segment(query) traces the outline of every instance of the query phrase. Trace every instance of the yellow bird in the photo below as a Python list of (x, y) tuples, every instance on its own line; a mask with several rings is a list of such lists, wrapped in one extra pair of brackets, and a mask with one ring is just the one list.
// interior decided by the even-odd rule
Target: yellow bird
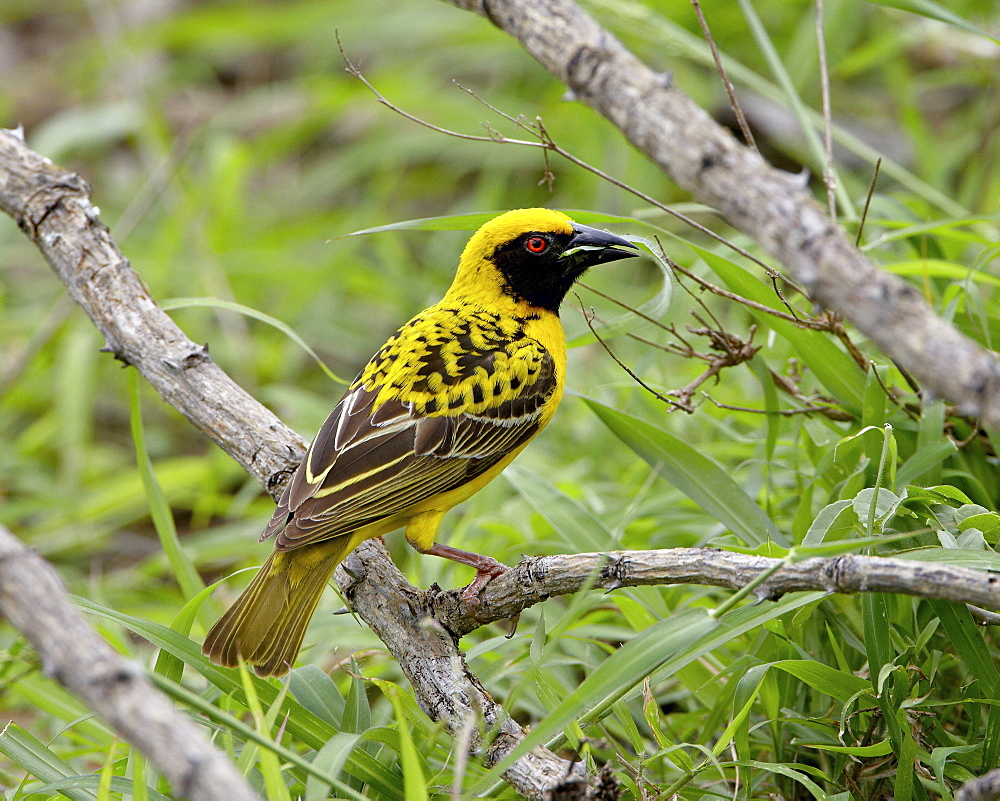
[(261, 675), (280, 675), (291, 667), (301, 646), (306, 627), (335, 568), (359, 543), (404, 526), (406, 539), (416, 550), (475, 567), (478, 574), (463, 596), (474, 603), (483, 585), (508, 569), (495, 559), (433, 542), (443, 515), (494, 479), (550, 420), (563, 395), (566, 363), (565, 335), (557, 311), (570, 286), (591, 266), (637, 255), (635, 246), (621, 237), (576, 223), (560, 212), (536, 208), (510, 211), (486, 223), (472, 236), (461, 256), (454, 281), (443, 299), (406, 323), (377, 352), (324, 423), (283, 494), (260, 540), (277, 536), (274, 551), (238, 600), (208, 633), (202, 651), (216, 663), (235, 667), (241, 658)]

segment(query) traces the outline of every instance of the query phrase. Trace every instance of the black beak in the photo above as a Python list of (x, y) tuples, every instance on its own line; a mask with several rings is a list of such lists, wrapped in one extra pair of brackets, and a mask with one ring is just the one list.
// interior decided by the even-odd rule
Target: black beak
[(572, 224), (574, 235), (567, 245), (563, 257), (572, 261), (574, 267), (581, 270), (600, 264), (617, 260), (639, 256), (638, 248), (634, 244), (623, 238), (602, 230), (579, 224)]

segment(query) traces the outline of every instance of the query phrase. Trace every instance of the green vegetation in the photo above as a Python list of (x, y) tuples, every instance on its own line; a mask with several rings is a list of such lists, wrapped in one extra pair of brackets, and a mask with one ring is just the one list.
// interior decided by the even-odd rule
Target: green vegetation
[[(445, 290), (467, 232), (397, 229), (348, 238), (345, 234), (407, 220), (445, 216), (441, 229), (476, 227), (452, 217), (530, 205), (583, 210), (576, 219), (658, 239), (681, 268), (771, 308), (785, 309), (760, 267), (585, 171), (553, 157), (551, 192), (538, 149), (451, 139), (392, 113), (344, 70), (333, 32), (377, 89), (409, 113), (449, 129), (481, 135), (481, 121), (513, 137), (524, 134), (452, 83), (453, 79), (508, 115), (539, 116), (560, 146), (759, 253), (754, 244), (695, 206), (588, 107), (563, 100), (564, 88), (488, 22), (435, 0), (290, 0), (281, 4), (17, 2), (1, 7), (0, 123), (25, 125), (29, 145), (87, 178), (105, 220), (153, 294), (226, 371), (306, 437), (317, 429), (343, 388), (317, 365), (310, 347), (335, 376), (351, 377), (394, 328)], [(503, 477), (445, 518), (445, 540), (514, 564), (521, 554), (712, 545), (793, 558), (851, 550), (998, 570), (1000, 470), (993, 440), (938, 399), (922, 403), (899, 370), (848, 328), (865, 370), (839, 339), (701, 291), (688, 277), (670, 287), (652, 259), (592, 271), (580, 296), (604, 342), (657, 393), (686, 387), (707, 365), (676, 352), (718, 353), (687, 327), (719, 329), (761, 347), (746, 363), (724, 369), (690, 396), (695, 412), (672, 411), (609, 359), (571, 299), (563, 316), (572, 345), (568, 396), (555, 422)], [(290, 682), (264, 681), (209, 666), (199, 654), (200, 637), (226, 603), (271, 549), (255, 540), (273, 505), (259, 487), (106, 353), (96, 333), (12, 222), (1, 219), (0, 244), (0, 520), (55, 563), (92, 621), (117, 648), (149, 665), (161, 687), (206, 724), (267, 798), (434, 798), (514, 795), (473, 759), (464, 767), (451, 738), (416, 707), (401, 672), (376, 638), (327, 593)], [(515, 638), (490, 625), (464, 639), (470, 665), (491, 694), (543, 741), (614, 770), (629, 799), (686, 798), (948, 799), (956, 785), (1000, 763), (1000, 681), (995, 630), (978, 628), (967, 607), (889, 595), (835, 596), (801, 592), (758, 604), (745, 600), (713, 616), (732, 594), (710, 587), (671, 586), (592, 592), (539, 604), (524, 614)], [(827, 2), (826, 40), (837, 149), (838, 218), (857, 232), (877, 152), (885, 156), (860, 241), (874, 262), (909, 279), (945, 317), (990, 349), (999, 343), (1000, 105), (997, 99), (998, 23), (995, 0), (864, 3)], [(0, 629), (1, 769), (6, 798), (158, 798), (167, 792), (140, 757), (49, 678), (14, 630)], [(820, 79), (812, 2), (702, 4), (764, 154), (785, 169), (823, 175)], [(590, 0), (586, 8), (702, 106), (724, 112), (726, 98), (687, 0)], [(388, 538), (395, 560), (417, 586), (461, 586), (472, 571), (411, 553), (398, 535)], [(802, 318), (816, 311), (787, 286), (783, 296)], [(644, 310), (642, 318), (604, 296)], [(201, 589), (226, 578), (214, 597)]]

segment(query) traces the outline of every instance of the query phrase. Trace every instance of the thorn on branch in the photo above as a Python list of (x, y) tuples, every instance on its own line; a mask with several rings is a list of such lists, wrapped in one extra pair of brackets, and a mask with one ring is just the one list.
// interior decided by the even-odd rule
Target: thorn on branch
[(183, 369), (190, 369), (202, 363), (207, 363), (211, 362), (211, 358), (209, 354), (209, 346), (206, 342), (204, 345), (185, 356), (181, 365)]

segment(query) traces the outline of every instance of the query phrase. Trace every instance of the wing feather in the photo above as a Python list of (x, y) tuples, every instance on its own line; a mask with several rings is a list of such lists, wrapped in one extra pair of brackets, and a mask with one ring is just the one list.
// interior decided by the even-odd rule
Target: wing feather
[[(524, 444), (541, 428), (543, 408), (557, 387), (554, 361), (543, 347), (534, 342), (537, 365), (532, 381), (508, 380), (497, 383), (518, 389), (490, 395), (491, 402), (473, 404), (470, 411), (455, 409), (454, 394), (448, 397), (446, 385), (443, 399), (429, 405), (422, 394), (420, 401), (409, 400), (404, 392), (397, 398), (379, 401), (382, 385), (368, 387), (359, 379), (325, 421), (285, 491), (261, 539), (277, 535), (276, 549), (285, 550), (348, 534), (361, 527), (399, 513), (438, 494), (449, 491), (477, 478)], [(463, 355), (462, 372), (480, 381), (494, 382), (494, 353)], [(420, 408), (436, 410), (432, 413), (420, 412)], [(478, 400), (479, 391), (469, 395)]]

